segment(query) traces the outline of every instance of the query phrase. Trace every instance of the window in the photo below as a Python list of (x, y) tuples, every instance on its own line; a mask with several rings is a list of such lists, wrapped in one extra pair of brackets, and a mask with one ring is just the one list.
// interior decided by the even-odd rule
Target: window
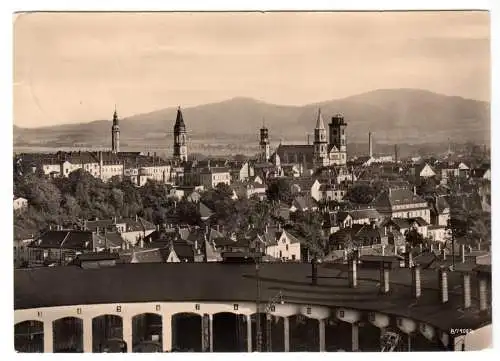
[(195, 306), (195, 310), (200, 310), (200, 304), (196, 304)]
[(307, 307), (306, 312), (309, 316), (310, 315), (312, 310), (311, 311), (311, 307)]
[(160, 311), (161, 307), (160, 305), (156, 305), (155, 308), (156, 311)]
[(121, 312), (121, 306), (117, 306), (116, 308), (116, 312)]
[(279, 258), (282, 258), (282, 252), (280, 249), (279, 254)]
[(288, 243), (286, 246), (286, 251), (290, 250), (289, 249)]
[(81, 314), (82, 312), (81, 308), (77, 308), (77, 314)]
[(238, 310), (238, 304), (234, 304), (234, 306), (233, 304), (234, 310)]
[(292, 256), (292, 260), (295, 261), (296, 259), (296, 257), (294, 253)]
[(339, 311), (339, 317), (342, 318), (344, 317), (344, 311)]

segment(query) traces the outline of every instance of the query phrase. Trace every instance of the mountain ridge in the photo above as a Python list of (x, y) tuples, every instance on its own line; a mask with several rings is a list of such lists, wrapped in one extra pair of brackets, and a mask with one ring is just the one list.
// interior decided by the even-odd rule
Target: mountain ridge
[[(366, 139), (368, 131), (372, 131), (381, 142), (413, 142), (426, 141), (443, 142), (450, 138), (458, 140), (480, 142), (489, 141), (490, 125), (490, 103), (456, 96), (444, 95), (421, 89), (400, 88), (402, 89), (379, 89), (338, 99), (327, 100), (299, 106), (291, 105), (278, 105), (246, 97), (236, 97), (218, 102), (183, 108), (183, 113), (190, 137), (207, 140), (212, 137), (229, 138), (248, 138), (252, 136), (258, 137), (258, 131), (264, 119), (272, 138), (305, 139), (307, 133), (313, 133), (317, 111), (321, 108), (326, 123), (336, 112), (344, 115), (348, 124), (348, 135), (351, 140)], [(68, 142), (101, 143), (110, 143), (111, 119), (72, 124), (66, 124), (34, 128), (23, 128), (13, 125), (14, 143), (28, 143), (43, 140), (45, 144), (60, 144), (65, 138)], [(169, 107), (120, 119), (121, 137), (123, 142), (165, 138), (170, 140), (177, 107)]]

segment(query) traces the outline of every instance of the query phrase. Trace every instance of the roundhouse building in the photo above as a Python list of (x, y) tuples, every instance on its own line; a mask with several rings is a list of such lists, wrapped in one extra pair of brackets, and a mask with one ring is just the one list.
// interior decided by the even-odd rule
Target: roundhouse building
[[(201, 351), (205, 352), (238, 351), (378, 351), (382, 350), (397, 351), (475, 350), (488, 347), (491, 342), (491, 268), (486, 266), (464, 265), (453, 272), (446, 268), (437, 270), (423, 269), (409, 261), (404, 268), (390, 256), (365, 256), (337, 264), (284, 264), (262, 263), (257, 274), (255, 264), (200, 263), (124, 264), (91, 269), (70, 265), (64, 270), (53, 268), (15, 270), (14, 294), (15, 322), (14, 329), (16, 350), (36, 352), (140, 352)], [(382, 335), (391, 335), (393, 341), (384, 343)], [(261, 332), (257, 338), (257, 324)]]

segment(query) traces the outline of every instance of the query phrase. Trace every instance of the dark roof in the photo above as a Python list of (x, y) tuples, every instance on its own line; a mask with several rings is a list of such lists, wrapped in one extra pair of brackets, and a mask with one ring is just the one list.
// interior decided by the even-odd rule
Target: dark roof
[(427, 203), (424, 199), (419, 196), (415, 194), (410, 190), (406, 188), (395, 188), (397, 189), (392, 189), (382, 192), (374, 201), (374, 205), (377, 207), (391, 207), (401, 205), (410, 205), (418, 203)]
[(375, 219), (382, 218), (376, 209), (361, 209), (359, 210), (353, 210), (349, 212), (349, 213), (353, 219), (353, 220), (366, 219)]
[(172, 245), (174, 251), (181, 261), (186, 260), (193, 260), (194, 258), (194, 250), (192, 246), (187, 244), (184, 242), (173, 242)]
[(199, 211), (201, 218), (207, 218), (211, 217), (214, 213), (211, 209), (202, 202), (200, 202), (199, 205)]
[[(295, 162), (295, 155), (297, 155), (297, 162), (301, 163), (305, 160), (309, 163), (313, 161), (314, 145), (284, 145), (280, 144), (277, 149), (275, 153), (279, 155), (282, 163), (291, 163)], [(288, 160), (285, 154), (289, 155)]]
[(91, 253), (81, 254), (76, 257), (75, 261), (76, 263), (81, 262), (88, 262), (106, 260), (115, 260), (119, 259), (119, 255), (117, 253), (105, 252), (100, 252), (96, 253)]
[(177, 112), (176, 119), (175, 123), (174, 128), (175, 131), (183, 129), (182, 130), (186, 129), (185, 128), (185, 124), (183, 118), (182, 112), (180, 107), (178, 107)]
[[(14, 270), (14, 310), (69, 305), (111, 303), (155, 302), (187, 302), (191, 301), (226, 302), (244, 301), (255, 302), (257, 291), (255, 285), (255, 265), (210, 263), (165, 263), (161, 264), (124, 264), (98, 269), (84, 269), (77, 267), (49, 268)], [(261, 299), (271, 299), (280, 288), (285, 302), (336, 307), (346, 307), (369, 311), (374, 310), (397, 316), (408, 317), (447, 330), (451, 328), (477, 328), (491, 323), (491, 316), (472, 311), (477, 307), (477, 283), (474, 275), (471, 284), (473, 310), (462, 311), (462, 287), (450, 289), (449, 302), (445, 305), (440, 304), (438, 274), (436, 270), (421, 269), (422, 294), (417, 303), (412, 296), (410, 270), (403, 268), (391, 271), (391, 294), (384, 296), (379, 295), (379, 271), (360, 268), (358, 272), (359, 287), (349, 289), (347, 279), (347, 265), (322, 263), (318, 268), (321, 290), (310, 284), (310, 265), (297, 263), (270, 263), (261, 265)], [(462, 284), (460, 272), (449, 272), (448, 277), (449, 284), (458, 285)]]
[(58, 231), (48, 231), (43, 234), (33, 243), (29, 246), (37, 248), (52, 248), (92, 250), (97, 240), (91, 231), (60, 230)]

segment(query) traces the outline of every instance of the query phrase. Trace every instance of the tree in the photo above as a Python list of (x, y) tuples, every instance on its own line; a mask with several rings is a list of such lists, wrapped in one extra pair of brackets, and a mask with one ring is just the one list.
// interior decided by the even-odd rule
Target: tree
[(290, 202), (292, 199), (290, 182), (287, 180), (282, 178), (279, 179), (271, 182), (268, 187), (266, 191), (267, 199), (271, 201), (277, 201)]
[(424, 243), (424, 238), (422, 234), (417, 231), (417, 229), (413, 228), (405, 232), (405, 239), (407, 243), (413, 247), (418, 246)]
[(375, 194), (374, 190), (371, 186), (363, 184), (359, 184), (361, 185), (356, 185), (349, 189), (345, 197), (345, 198), (354, 203), (363, 204), (368, 204), (372, 202), (374, 198)]

